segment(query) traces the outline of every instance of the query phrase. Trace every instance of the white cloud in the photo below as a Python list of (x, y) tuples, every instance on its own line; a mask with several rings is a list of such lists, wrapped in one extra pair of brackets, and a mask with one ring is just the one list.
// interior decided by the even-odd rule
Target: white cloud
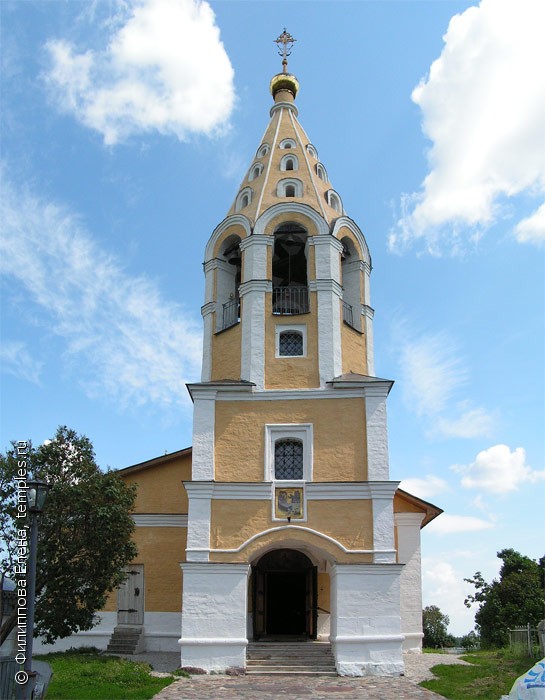
[(411, 338), (403, 328), (395, 332), (403, 336), (400, 345), (400, 363), (403, 373), (403, 387), (406, 399), (413, 406), (416, 413), (421, 416), (440, 413), (448, 404), (455, 390), (467, 381), (467, 371), (460, 358), (458, 350), (453, 342), (446, 333), (442, 332), (422, 334)]
[(443, 613), (449, 616), (449, 632), (455, 635), (462, 635), (474, 628), (474, 620), (475, 610), (467, 609), (463, 603), (468, 594), (474, 592), (474, 588), (463, 580), (467, 573), (463, 574), (457, 571), (451, 563), (443, 560), (424, 558), (422, 563), (423, 581), (423, 606), (437, 605)]
[(40, 384), (40, 374), (43, 363), (34, 359), (27, 350), (24, 343), (20, 342), (3, 340), (0, 350), (0, 363), (2, 370), (17, 377), (36, 384)]
[(433, 475), (428, 475), (424, 478), (411, 478), (405, 479), (401, 482), (400, 487), (408, 492), (425, 500), (431, 498), (448, 490), (448, 484), (445, 480)]
[(114, 399), (124, 406), (131, 405), (178, 406), (187, 402), (185, 382), (197, 378), (201, 356), (201, 325), (178, 306), (163, 298), (155, 284), (144, 277), (131, 277), (122, 268), (119, 262), (100, 248), (72, 213), (58, 205), (44, 202), (26, 192), (18, 190), (3, 177), (1, 209), (2, 233), (0, 244), (0, 273), (14, 278), (40, 308), (47, 329), (62, 337), (66, 344), (65, 360), (71, 360), (80, 381), (89, 395)]
[(468, 400), (456, 401), (456, 397), (468, 382), (468, 372), (459, 348), (447, 333), (442, 331), (423, 333), (408, 330), (408, 324), (395, 322), (391, 330), (394, 338), (393, 346), (398, 349), (398, 362), (401, 375), (400, 379), (405, 402), (409, 409), (426, 422), (426, 432), (428, 436), (471, 438), (490, 434), (493, 426), (493, 417), (483, 407), (472, 407)]
[(108, 46), (102, 50), (79, 50), (65, 40), (52, 40), (46, 45), (52, 62), (46, 78), (54, 98), (62, 109), (71, 113), (86, 126), (101, 133), (107, 145), (116, 144), (132, 135), (155, 130), (162, 134), (171, 134), (183, 140), (193, 133), (212, 135), (226, 125), (234, 104), (233, 69), (221, 40), (213, 11), (207, 2), (195, 0), (133, 0), (117, 9), (125, 9), (122, 22), (111, 22)]
[(427, 527), (426, 531), (435, 533), (440, 535), (451, 534), (455, 534), (480, 531), (494, 527), (494, 522), (472, 516), (444, 514), (433, 520)]
[(486, 411), (482, 408), (470, 408), (462, 413), (459, 417), (453, 419), (443, 418), (439, 418), (437, 422), (436, 429), (437, 433), (445, 437), (464, 438), (471, 438), (488, 435), (492, 432), (493, 422), (493, 417)]
[[(420, 192), (404, 196), (402, 203), (402, 216), (389, 241), (392, 250), (400, 250), (419, 239), (430, 253), (439, 253), (445, 244), (451, 249), (463, 244), (464, 237), (477, 237), (502, 214), (502, 202), (522, 192), (542, 198), (545, 193), (545, 73), (545, 43), (542, 36), (545, 23), (545, 3), (541, 0), (482, 0), (478, 7), (472, 7), (451, 19), (446, 35), (442, 55), (430, 66), (429, 75), (413, 90), (412, 99), (422, 110), (424, 134), (433, 142), (428, 158), (430, 170), (424, 181)], [(532, 216), (516, 225), (515, 234), (520, 242), (545, 243), (545, 213), (542, 206)]]
[(479, 488), (492, 493), (499, 494), (509, 493), (518, 489), (522, 483), (534, 483), (545, 478), (545, 471), (536, 471), (526, 464), (526, 453), (522, 447), (516, 448), (512, 453), (507, 445), (499, 444), (478, 453), (474, 462), (468, 465), (452, 465), (452, 470), (463, 475), (461, 483), (464, 488)]

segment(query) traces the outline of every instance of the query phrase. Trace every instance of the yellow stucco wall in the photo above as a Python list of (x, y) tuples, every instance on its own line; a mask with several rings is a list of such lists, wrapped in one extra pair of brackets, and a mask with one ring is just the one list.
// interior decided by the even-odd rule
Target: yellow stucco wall
[[(180, 563), (185, 561), (185, 552), (187, 537), (187, 528), (171, 527), (136, 527), (133, 538), (138, 548), (138, 555), (133, 564), (144, 564), (145, 604), (145, 612), (176, 612), (181, 610), (182, 590), (182, 574)], [(109, 597), (104, 610), (114, 613), (117, 609), (117, 594), (115, 590)]]
[(365, 336), (342, 322), (341, 329), (342, 359), (342, 369), (343, 373), (347, 373), (352, 372), (362, 374), (367, 374), (366, 350), (365, 345)]
[(330, 587), (330, 575), (327, 573), (319, 573), (317, 582), (318, 594), (317, 604), (320, 609), (318, 613), (331, 612)]
[[(310, 313), (291, 316), (286, 316), (266, 314), (265, 329), (265, 385), (266, 389), (293, 388), (314, 388), (319, 386), (318, 344), (317, 323), (316, 293), (310, 293)], [(276, 327), (306, 326), (307, 344), (307, 352), (305, 357), (275, 357), (276, 349)], [(271, 310), (272, 294), (267, 294), (266, 309)]]
[(397, 493), (394, 497), (394, 512), (398, 513), (408, 512), (425, 513), (424, 509), (419, 507), (414, 504), (410, 503), (401, 497)]
[(215, 476), (217, 481), (262, 481), (264, 477), (265, 424), (312, 423), (314, 428), (313, 463), (313, 481), (363, 481), (367, 479), (367, 468), (364, 400), (359, 398), (340, 398), (338, 399), (258, 401), (220, 401), (216, 402), (215, 439)]
[[(332, 538), (348, 549), (372, 549), (373, 539), (372, 505), (370, 500), (345, 500), (341, 502), (332, 500), (307, 501), (307, 521), (297, 521), (297, 525), (315, 530)], [(211, 519), (212, 549), (236, 549), (253, 536), (268, 529), (283, 526), (285, 522), (272, 520), (272, 501), (262, 500), (218, 500), (212, 500)], [(288, 533), (284, 531), (284, 536), (289, 537)], [(342, 517), (338, 516), (342, 508)]]
[(119, 475), (126, 483), (135, 483), (137, 487), (137, 495), (134, 513), (164, 513), (173, 514), (177, 513), (186, 514), (188, 509), (188, 502), (186, 493), (182, 483), (191, 479), (191, 453), (168, 461), (163, 464), (157, 464), (151, 467)]
[(234, 379), (240, 379), (241, 373), (241, 325), (240, 323), (212, 336), (212, 357), (211, 380)]

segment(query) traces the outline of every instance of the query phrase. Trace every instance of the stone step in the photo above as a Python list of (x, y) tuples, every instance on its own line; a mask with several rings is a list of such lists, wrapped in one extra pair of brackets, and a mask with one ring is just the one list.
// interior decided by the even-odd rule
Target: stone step
[(253, 642), (248, 645), (247, 652), (247, 665), (246, 670), (248, 675), (274, 675), (337, 676), (334, 658), (330, 644), (322, 642), (283, 642)]

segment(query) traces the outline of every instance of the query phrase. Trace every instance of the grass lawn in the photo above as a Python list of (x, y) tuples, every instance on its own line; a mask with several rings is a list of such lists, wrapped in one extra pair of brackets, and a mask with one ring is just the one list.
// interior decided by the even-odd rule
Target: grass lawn
[(438, 676), (438, 680), (423, 681), (420, 685), (451, 700), (498, 700), (503, 695), (508, 695), (515, 680), (533, 666), (539, 659), (520, 655), (512, 654), (507, 650), (473, 652), (460, 657), (474, 665), (470, 666), (460, 665), (438, 665), (433, 668), (433, 673)]
[(150, 666), (144, 663), (137, 663), (116, 657), (99, 655), (95, 653), (87, 654), (66, 652), (38, 657), (51, 665), (54, 674), (47, 693), (47, 700), (148, 700), (166, 686), (173, 682), (174, 678), (157, 678), (149, 676)]

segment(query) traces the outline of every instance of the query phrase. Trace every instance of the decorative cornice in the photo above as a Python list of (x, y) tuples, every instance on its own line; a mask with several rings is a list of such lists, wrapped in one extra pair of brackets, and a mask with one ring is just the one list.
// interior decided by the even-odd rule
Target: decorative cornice
[(204, 317), (213, 313), (216, 311), (216, 301), (212, 301), (207, 303), (201, 307), (201, 315)]
[(330, 235), (325, 236), (316, 236), (312, 237), (315, 246), (330, 246), (336, 249), (340, 253), (343, 249), (343, 244), (336, 238)]
[(259, 292), (261, 293), (272, 292), (272, 281), (264, 279), (262, 280), (257, 279), (253, 279), (243, 283), (239, 287), (239, 293), (240, 297), (252, 292)]
[(237, 575), (243, 574), (250, 571), (250, 565), (245, 563), (238, 564), (214, 562), (181, 562), (180, 565), (184, 572), (208, 574), (215, 573), (222, 575), (236, 574)]
[(272, 118), (274, 114), (278, 111), (283, 109), (287, 109), (295, 114), (295, 116), (298, 116), (298, 110), (294, 103), (287, 102), (283, 101), (274, 104), (270, 110), (270, 117)]
[(240, 242), (239, 246), (242, 252), (251, 246), (261, 245), (270, 246), (272, 247), (274, 244), (274, 236), (253, 233), (253, 234), (244, 239)]
[(211, 271), (219, 268), (225, 271), (229, 271), (233, 269), (232, 268), (227, 261), (217, 258), (213, 258), (203, 263), (203, 267), (205, 272), (205, 274)]
[(365, 318), (373, 319), (374, 317), (375, 311), (371, 306), (364, 304), (363, 304), (361, 308), (361, 315), (367, 317)]
[(405, 512), (403, 513), (394, 513), (394, 521), (397, 526), (403, 526), (414, 527), (419, 530), (424, 519), (426, 514), (424, 513), (417, 513), (413, 512), (411, 513)]
[(341, 298), (343, 293), (342, 286), (336, 281), (332, 279), (318, 279), (309, 282), (309, 290), (313, 292), (330, 292)]

